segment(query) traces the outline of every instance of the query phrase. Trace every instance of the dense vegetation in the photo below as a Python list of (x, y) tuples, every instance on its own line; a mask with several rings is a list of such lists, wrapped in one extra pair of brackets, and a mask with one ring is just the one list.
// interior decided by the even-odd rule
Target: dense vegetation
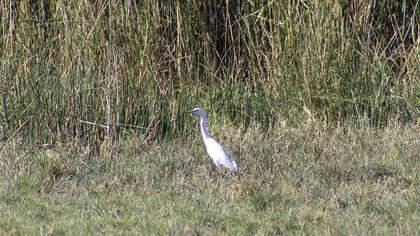
[(202, 106), (211, 114), (218, 114), (218, 121), (232, 122), (245, 128), (254, 123), (262, 124), (266, 130), (278, 124), (278, 120), (307, 117), (330, 124), (363, 119), (372, 126), (385, 126), (389, 121), (418, 122), (420, 97), (419, 32), (420, 9), (418, 1), (411, 0), (395, 1), (226, 1), (216, 0), (199, 2), (193, 1), (18, 1), (1, 1), (1, 78), (0, 87), (2, 92), (0, 117), (3, 139), (18, 138), (37, 143), (63, 141), (73, 138), (96, 140), (107, 135), (117, 138), (124, 133), (142, 134), (149, 138), (171, 137), (193, 127), (186, 119), (185, 111), (195, 106)]

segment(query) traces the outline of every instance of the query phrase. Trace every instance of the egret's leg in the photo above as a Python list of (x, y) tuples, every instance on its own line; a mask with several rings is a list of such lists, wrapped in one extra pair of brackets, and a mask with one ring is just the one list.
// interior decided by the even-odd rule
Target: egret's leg
[(216, 165), (216, 169), (218, 173), (222, 173), (220, 172), (222, 171), (220, 165)]
[(216, 165), (216, 169), (218, 173), (220, 173), (221, 169), (220, 165), (217, 161), (213, 160), (214, 164)]

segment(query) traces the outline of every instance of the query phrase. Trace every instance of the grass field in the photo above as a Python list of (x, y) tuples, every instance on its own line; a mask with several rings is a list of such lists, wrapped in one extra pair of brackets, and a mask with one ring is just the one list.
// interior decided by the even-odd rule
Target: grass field
[(243, 133), (229, 127), (212, 127), (217, 138), (221, 139), (237, 161), (240, 168), (240, 174), (232, 175), (226, 171), (216, 172), (211, 160), (206, 154), (199, 135), (163, 143), (146, 143), (140, 140), (131, 139), (117, 145), (111, 162), (106, 151), (77, 143), (58, 145), (52, 149), (37, 147), (24, 147), (11, 143), (2, 144), (0, 163), (2, 176), (0, 191), (0, 224), (1, 234), (110, 234), (221, 234), (262, 234), (377, 235), (418, 235), (420, 231), (420, 155), (420, 133), (417, 128), (397, 127), (382, 129), (323, 128), (316, 124), (308, 123), (298, 128), (280, 127), (269, 134), (261, 134), (256, 126)]

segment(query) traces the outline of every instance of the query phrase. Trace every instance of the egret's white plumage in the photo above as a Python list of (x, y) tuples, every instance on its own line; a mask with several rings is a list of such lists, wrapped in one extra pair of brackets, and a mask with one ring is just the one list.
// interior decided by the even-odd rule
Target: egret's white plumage
[(230, 158), (226, 152), (220, 144), (218, 143), (212, 138), (210, 136), (205, 123), (206, 121), (206, 116), (204, 111), (200, 108), (196, 108), (191, 111), (191, 113), (198, 114), (200, 117), (200, 127), (202, 136), (208, 153), (213, 160), (214, 164), (219, 168), (220, 164), (228, 168), (232, 171), (237, 171), (237, 166), (234, 160)]

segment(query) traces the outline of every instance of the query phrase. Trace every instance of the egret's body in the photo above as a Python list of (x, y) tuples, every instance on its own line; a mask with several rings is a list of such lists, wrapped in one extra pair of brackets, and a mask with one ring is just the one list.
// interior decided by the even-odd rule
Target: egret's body
[(191, 113), (192, 113), (200, 115), (200, 128), (203, 139), (208, 153), (213, 160), (213, 161), (217, 168), (221, 167), (220, 166), (220, 165), (224, 166), (228, 168), (232, 171), (237, 171), (237, 166), (234, 160), (230, 158), (226, 152), (220, 144), (218, 143), (212, 138), (210, 136), (205, 123), (206, 121), (206, 116), (204, 111), (200, 108), (196, 108), (191, 111)]

